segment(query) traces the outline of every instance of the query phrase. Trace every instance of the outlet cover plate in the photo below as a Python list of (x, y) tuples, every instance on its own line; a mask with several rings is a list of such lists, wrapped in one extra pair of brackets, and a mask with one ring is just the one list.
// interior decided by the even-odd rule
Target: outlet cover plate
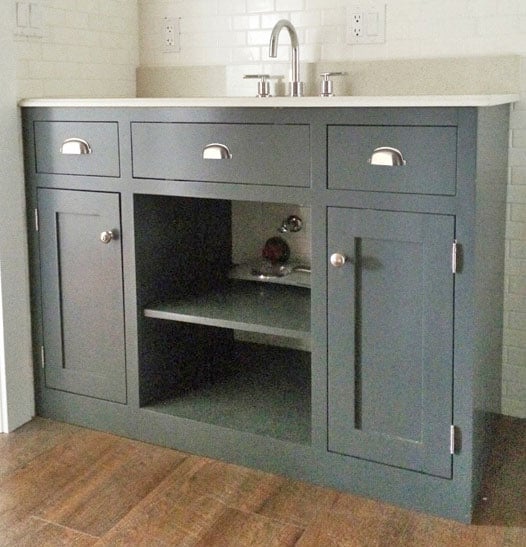
[(180, 52), (180, 18), (174, 17), (164, 17), (162, 21), (161, 33), (162, 51), (166, 53)]
[(385, 42), (386, 14), (386, 3), (370, 1), (359, 4), (352, 5), (347, 8), (347, 17), (346, 44), (376, 44)]

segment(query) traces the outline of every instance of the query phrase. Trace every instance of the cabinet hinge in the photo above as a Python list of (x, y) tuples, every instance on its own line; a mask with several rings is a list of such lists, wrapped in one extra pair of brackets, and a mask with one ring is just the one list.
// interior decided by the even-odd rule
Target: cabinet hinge
[(34, 209), (34, 213), (35, 231), (38, 232), (39, 230), (39, 216), (38, 209), (36, 208)]
[(45, 367), (45, 349), (43, 345), (42, 345), (40, 349), (41, 357), (41, 368), (44, 369)]
[(452, 273), (455, 274), (457, 273), (457, 265), (458, 245), (457, 240), (455, 239), (452, 244), (451, 259), (451, 263)]
[(461, 447), (461, 432), (459, 428), (454, 425), (450, 425), (450, 455), (459, 454)]

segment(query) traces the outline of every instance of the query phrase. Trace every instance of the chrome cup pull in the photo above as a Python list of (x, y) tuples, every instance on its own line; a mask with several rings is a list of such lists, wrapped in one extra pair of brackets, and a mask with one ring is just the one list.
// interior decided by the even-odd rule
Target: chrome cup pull
[(109, 230), (107, 230), (100, 233), (100, 241), (105, 244), (109, 244), (113, 239), (114, 235), (113, 231)]
[(402, 166), (406, 165), (406, 161), (403, 157), (401, 151), (395, 148), (389, 147), (379, 147), (374, 150), (371, 156), (368, 161), (371, 165), (392, 166)]
[(228, 159), (232, 159), (232, 154), (228, 146), (220, 143), (210, 143), (204, 147), (203, 152), (203, 159), (221, 159), (219, 160)]
[(60, 153), (67, 155), (84, 155), (93, 153), (91, 147), (89, 143), (83, 139), (79, 138), (70, 138), (65, 140), (62, 144), (60, 148)]

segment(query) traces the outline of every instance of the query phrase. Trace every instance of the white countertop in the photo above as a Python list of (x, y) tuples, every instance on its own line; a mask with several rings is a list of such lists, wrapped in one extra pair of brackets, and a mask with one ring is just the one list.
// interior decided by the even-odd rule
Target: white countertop
[(501, 105), (515, 102), (519, 100), (519, 94), (501, 94), (497, 95), (434, 95), (396, 96), (346, 96), (325, 98), (321, 97), (273, 97), (269, 98), (243, 97), (177, 98), (66, 98), (33, 98), (24, 99), (19, 102), (20, 107), (266, 107), (273, 108), (296, 107), (469, 107), (479, 107)]

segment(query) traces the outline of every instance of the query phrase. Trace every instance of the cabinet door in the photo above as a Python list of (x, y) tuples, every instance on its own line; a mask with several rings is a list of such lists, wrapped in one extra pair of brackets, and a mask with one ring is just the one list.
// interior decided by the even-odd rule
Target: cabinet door
[[(38, 194), (40, 256), (44, 348), (45, 352), (45, 382), (47, 387), (122, 403), (126, 401), (122, 263), (120, 235), (119, 195), (110, 193), (39, 189)], [(112, 231), (112, 238), (105, 243), (101, 239), (101, 233)]]
[(451, 248), (454, 235), (454, 217), (442, 215), (334, 208), (328, 211), (329, 257), (336, 252), (347, 257), (342, 267), (329, 266), (328, 278), (329, 348), (328, 356), (329, 392), (329, 424), (328, 447), (331, 451), (444, 477), (451, 477), (451, 461), (449, 437), (452, 416), (453, 316), (454, 278), (451, 268)]

